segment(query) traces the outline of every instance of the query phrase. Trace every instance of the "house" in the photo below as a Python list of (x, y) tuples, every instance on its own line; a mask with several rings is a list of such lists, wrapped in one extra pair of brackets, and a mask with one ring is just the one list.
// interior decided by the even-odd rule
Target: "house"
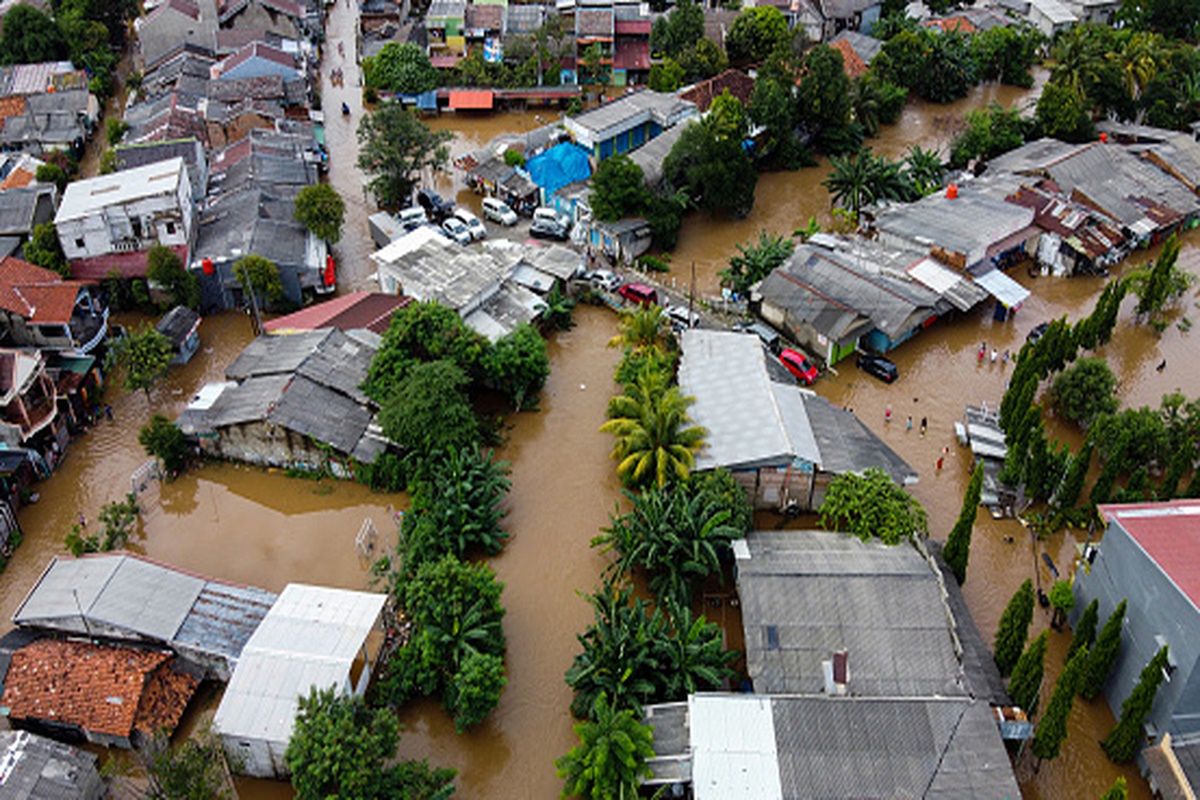
[(752, 694), (697, 693), (684, 702), (648, 706), (645, 719), (655, 730), (651, 785), (690, 784), (696, 800), (761, 800), (800, 797), (845, 798), (877, 797), (978, 798), (992, 800), (1020, 797), (992, 703), (1007, 702), (1002, 681), (974, 627), (960, 625), (940, 568), (919, 543), (890, 546), (831, 531), (756, 531), (734, 544), (736, 580)]
[[(0, 191), (0, 254), (7, 256), (20, 252), (24, 244), (30, 237), (35, 226), (52, 221), (54, 217), (57, 191), (53, 184), (34, 184), (21, 187), (10, 188)], [(21, 173), (10, 173), (10, 177)]]
[(652, 229), (648, 220), (638, 217), (629, 217), (613, 222), (602, 221), (594, 218), (587, 219), (587, 240), (593, 249), (604, 254), (615, 263), (632, 264), (635, 259), (650, 249), (653, 237)]
[(147, 251), (156, 244), (173, 248), (185, 262), (195, 237), (191, 183), (183, 159), (177, 157), (144, 166), (74, 182), (68, 185), (55, 218), (59, 241), (76, 277), (100, 280), (116, 269), (125, 277), (145, 277)]
[(251, 342), (225, 371), (226, 382), (207, 384), (187, 406), (177, 423), (184, 433), (197, 440), (201, 451), (211, 456), (260, 465), (314, 470), (327, 468), (340, 477), (349, 477), (353, 461), (371, 463), (390, 445), (375, 423), (376, 406), (360, 389), (378, 345), (374, 335), (352, 337), (337, 330), (324, 329), (284, 336), (262, 336)]
[(1113, 25), (1121, 5), (1120, 0), (1064, 0), (1065, 5), (1078, 19), (1082, 23), (1090, 23), (1102, 25)]
[(1124, 232), (1139, 244), (1160, 241), (1171, 232), (1195, 219), (1200, 212), (1200, 198), (1184, 184), (1146, 158), (1140, 157), (1123, 145), (1099, 141), (1076, 145), (1040, 138), (988, 162), (988, 170), (1051, 180), (1064, 195), (1097, 210), (1120, 223)]
[(813, 0), (822, 22), (822, 41), (831, 39), (841, 31), (851, 30), (863, 33), (868, 32), (880, 18), (882, 5), (880, 0)]
[(177, 305), (161, 318), (155, 326), (156, 330), (170, 341), (173, 353), (172, 364), (186, 364), (198, 349), (200, 340), (197, 332), (202, 318), (197, 312), (185, 306)]
[(730, 68), (713, 77), (680, 89), (676, 92), (680, 98), (694, 104), (700, 114), (707, 112), (714, 99), (727, 91), (745, 106), (749, 105), (754, 83), (753, 79), (741, 70)]
[(28, 187), (36, 182), (36, 171), (46, 163), (28, 154), (18, 153), (0, 153), (0, 191), (6, 191), (11, 189)]
[(861, 472), (870, 467), (881, 468), (900, 484), (916, 483), (917, 474), (904, 460), (868, 430), (851, 412), (838, 409), (814, 393), (799, 388), (781, 367), (775, 374), (770, 367), (778, 367), (755, 336), (742, 333), (693, 329), (683, 332), (678, 380), (681, 392), (696, 399), (689, 412), (693, 422), (707, 430), (706, 444), (695, 456), (696, 471), (724, 468), (730, 471), (747, 492), (755, 508), (803, 511), (819, 508), (832, 478), (847, 472)]
[(0, 731), (0, 794), (11, 800), (100, 800), (107, 794), (105, 785), (97, 768), (97, 756), (91, 753), (26, 731)]
[(425, 28), (428, 38), (428, 48), (430, 56), (462, 56), (466, 51), (465, 29), (465, 20), (467, 4), (464, 0), (434, 0), (429, 6), (425, 16)]
[(133, 143), (195, 138), (208, 147), (207, 131), (202, 108), (205, 101), (203, 96), (175, 90), (168, 93), (136, 103), (125, 110), (124, 119), (129, 128), (124, 137), (124, 142)]
[(138, 101), (131, 108), (141, 104), (175, 92), (194, 98), (204, 97), (210, 82), (212, 68), (218, 59), (208, 50), (186, 45), (154, 67), (147, 69), (143, 77), (142, 84), (137, 93)]
[(165, 0), (152, 10), (135, 20), (141, 67), (144, 72), (149, 72), (167, 59), (179, 53), (187, 46), (193, 46), (208, 52), (215, 52), (215, 38), (219, 24), (215, 0)]
[(575, 116), (567, 116), (564, 121), (565, 128), (577, 143), (587, 149), (597, 161), (636, 149), (682, 120), (698, 112), (695, 105), (675, 95), (645, 89), (626, 95)]
[(102, 553), (76, 558), (54, 557), (12, 616), (19, 629), (169, 649), (197, 675), (227, 682), (247, 640), (277, 597), (266, 590), (205, 578), (128, 553)]
[(228, 80), (260, 77), (276, 75), (286, 80), (304, 77), (304, 69), (294, 54), (260, 41), (253, 41), (214, 66), (212, 76), (214, 80)]
[(184, 160), (191, 188), (193, 203), (199, 205), (204, 198), (207, 190), (208, 174), (208, 161), (204, 146), (195, 136), (179, 139), (168, 139), (157, 141), (138, 143), (120, 143), (113, 148), (118, 171), (134, 169), (178, 157)]
[(74, 280), (65, 280), (55, 272), (41, 268), (11, 256), (0, 258), (0, 340), (10, 346), (69, 351), (84, 354), (90, 353), (106, 338), (109, 310), (98, 295), (94, 283)]
[(69, 436), (66, 426), (59, 416), (56, 388), (46, 370), (46, 360), (43, 352), (6, 349), (0, 349), (0, 439), (5, 447), (35, 450), (50, 462), (55, 461), (58, 453), (65, 449)]
[(1143, 668), (1163, 645), (1169, 648), (1167, 675), (1159, 688), (1145, 725), (1146, 744), (1154, 744), (1167, 733), (1180, 745), (1200, 739), (1200, 609), (1200, 575), (1195, 568), (1200, 561), (1200, 502), (1182, 499), (1166, 502), (1100, 506), (1100, 511), (1108, 526), (1099, 542), (1086, 546), (1082, 568), (1076, 571), (1074, 589), (1077, 603), (1071, 619), (1075, 619), (1090, 602), (1098, 599), (1100, 619), (1105, 619), (1123, 599), (1128, 601), (1119, 652), (1103, 691), (1115, 715), (1132, 691)]
[(612, 83), (616, 86), (631, 86), (645, 84), (648, 79), (651, 62), (649, 39), (653, 22), (639, 3), (614, 3), (613, 10)]
[[(819, 234), (800, 246), (752, 291), (751, 302), (761, 317), (828, 364), (835, 364), (861, 347), (884, 353), (911, 338), (951, 308), (951, 304), (907, 271), (926, 260), (919, 252)], [(971, 292), (969, 279), (957, 283), (969, 284), (963, 291)], [(965, 295), (970, 300), (977, 299), (975, 294)]]
[(829, 45), (839, 50), (843, 57), (844, 70), (850, 78), (854, 78), (864, 74), (875, 58), (882, 50), (883, 42), (873, 37), (854, 30), (843, 30), (830, 40)]
[(508, 242), (488, 242), (480, 247), (465, 248), (451, 242), (432, 228), (420, 227), (394, 241), (371, 256), (376, 265), (379, 285), (385, 293), (404, 294), (420, 302), (436, 301), (456, 311), (468, 326), (494, 341), (510, 332), (519, 324), (533, 322), (546, 306), (538, 295), (511, 280), (525, 253), (525, 247)]
[(334, 329), (346, 332), (353, 330), (367, 330), (381, 336), (387, 331), (394, 313), (408, 304), (411, 298), (377, 292), (356, 291), (308, 307), (266, 322), (263, 327), (266, 333), (281, 335), (325, 329)]
[(197, 687), (198, 678), (177, 669), (173, 657), (169, 652), (42, 638), (15, 650), (7, 666), (0, 703), (0, 712), (19, 728), (85, 740), (93, 744), (130, 748), (161, 731), (173, 732)]
[(1008, 202), (1034, 209), (1034, 224), (1042, 231), (1037, 248), (1037, 262), (1055, 275), (1102, 274), (1110, 267), (1120, 262), (1128, 252), (1128, 239), (1118, 222), (1089, 206), (1064, 197), (1051, 182), (1040, 181), (1024, 185), (1007, 198)]
[(28, 153), (39, 157), (56, 150), (68, 151), (79, 157), (94, 127), (99, 111), (98, 101), (84, 88), (24, 96), (21, 111), (4, 119), (0, 132), (0, 147), (7, 151)]
[(368, 686), (383, 640), (381, 618), (387, 595), (288, 583), (247, 644), (213, 719), (213, 727), (231, 760), (244, 774), (267, 778), (282, 778), (289, 774), (284, 756), (293, 730), (299, 699), (313, 689), (333, 688), (340, 694), (362, 695)]
[(1075, 26), (1080, 21), (1069, 5), (1058, 0), (1029, 0), (1028, 20), (1045, 36), (1051, 38)]
[(700, 120), (697, 116), (684, 120), (629, 154), (628, 158), (641, 168), (647, 187), (653, 190), (662, 184), (664, 177), (664, 164), (667, 157), (686, 129)]
[(1152, 796), (1172, 800), (1190, 800), (1196, 796), (1196, 791), (1200, 786), (1200, 740), (1192, 739), (1177, 741), (1168, 733), (1162, 735), (1157, 742), (1144, 748), (1139, 759), (1145, 766), (1143, 774), (1149, 784)]

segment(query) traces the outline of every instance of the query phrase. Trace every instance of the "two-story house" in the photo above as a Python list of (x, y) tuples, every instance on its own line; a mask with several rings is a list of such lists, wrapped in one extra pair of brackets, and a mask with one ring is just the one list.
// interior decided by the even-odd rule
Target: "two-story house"
[(9, 255), (0, 260), (0, 341), (7, 345), (88, 354), (106, 338), (109, 309), (101, 301), (92, 283), (65, 279), (55, 273)]
[(0, 348), (0, 440), (7, 448), (22, 448), (37, 451), (53, 466), (66, 444), (69, 436), (65, 423), (58, 414), (57, 392), (53, 381), (47, 373), (45, 359), (42, 353)]
[(184, 159), (177, 157), (167, 160), (68, 184), (55, 219), (59, 240), (76, 278), (101, 280), (115, 270), (127, 277), (145, 277), (147, 252), (155, 243), (173, 248), (185, 263), (194, 240), (194, 210), (191, 185)]

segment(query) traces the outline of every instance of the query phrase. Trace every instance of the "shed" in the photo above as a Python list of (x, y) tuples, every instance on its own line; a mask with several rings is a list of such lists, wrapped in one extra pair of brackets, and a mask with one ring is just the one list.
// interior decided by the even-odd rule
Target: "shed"
[(280, 779), (288, 774), (284, 756), (292, 733), (299, 699), (313, 689), (333, 687), (340, 693), (364, 694), (383, 638), (379, 620), (387, 599), (386, 595), (289, 583), (251, 637), (216, 712), (213, 725), (232, 761), (247, 775)]
[(156, 330), (170, 340), (174, 354), (171, 364), (186, 364), (191, 358), (199, 347), (198, 329), (201, 321), (200, 314), (185, 306), (179, 305), (171, 309), (156, 325)]

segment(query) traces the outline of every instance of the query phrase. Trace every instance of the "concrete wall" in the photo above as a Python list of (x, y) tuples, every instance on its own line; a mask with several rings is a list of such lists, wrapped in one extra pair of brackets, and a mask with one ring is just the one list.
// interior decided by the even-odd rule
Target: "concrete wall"
[[(204, 438), (200, 440), (202, 450), (210, 455), (248, 463), (285, 468), (290, 467), (317, 471), (328, 456), (311, 438), (280, 426), (264, 422), (253, 422), (237, 425), (231, 425), (219, 429), (215, 439)], [(341, 464), (331, 463), (334, 474), (347, 473)]]
[(1105, 688), (1105, 696), (1114, 714), (1119, 714), (1121, 705), (1136, 684), (1141, 671), (1160, 647), (1155, 636), (1163, 637), (1177, 666), (1170, 678), (1160, 686), (1149, 721), (1161, 732), (1169, 731), (1175, 738), (1200, 732), (1200, 675), (1193, 679), (1193, 671), (1200, 653), (1200, 615), (1190, 602), (1157, 567), (1134, 540), (1118, 527), (1111, 524), (1098, 546), (1099, 551), (1089, 572), (1080, 567), (1075, 582), (1076, 605), (1071, 618), (1075, 622), (1091, 599), (1099, 599), (1100, 627), (1123, 597), (1128, 599), (1121, 650)]
[[(186, 180), (181, 180), (176, 190), (125, 204), (109, 206), (95, 211), (83, 217), (64, 221), (57, 226), (58, 235), (65, 254), (69, 259), (93, 257), (115, 252), (120, 242), (125, 241), (137, 244), (132, 250), (145, 250), (155, 243), (171, 246), (190, 245), (193, 220), (193, 210), (190, 186)], [(140, 236), (135, 236), (134, 219), (140, 223)]]

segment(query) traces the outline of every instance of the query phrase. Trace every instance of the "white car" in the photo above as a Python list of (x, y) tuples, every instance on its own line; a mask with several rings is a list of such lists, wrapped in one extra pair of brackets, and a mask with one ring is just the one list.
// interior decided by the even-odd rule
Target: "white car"
[(518, 217), (511, 207), (497, 198), (489, 197), (482, 200), (482, 208), (485, 218), (506, 226), (511, 226), (518, 223)]
[(699, 327), (701, 320), (699, 314), (694, 312), (689, 312), (688, 307), (684, 305), (671, 305), (666, 308), (665, 312), (672, 324), (680, 329)]
[(455, 241), (462, 245), (469, 245), (473, 240), (470, 232), (466, 225), (456, 216), (449, 216), (442, 224), (442, 230)]
[(428, 222), (428, 218), (424, 209), (419, 206), (412, 206), (412, 207), (401, 210), (397, 216), (398, 221), (405, 231), (410, 231)]
[(476, 216), (466, 209), (459, 207), (452, 212), (452, 218), (457, 218), (466, 228), (472, 240), (481, 240), (487, 237), (487, 232), (485, 227), (481, 221)]
[(622, 281), (620, 277), (611, 270), (603, 269), (599, 269), (586, 273), (585, 279), (598, 289), (609, 291), (614, 291), (621, 285)]

